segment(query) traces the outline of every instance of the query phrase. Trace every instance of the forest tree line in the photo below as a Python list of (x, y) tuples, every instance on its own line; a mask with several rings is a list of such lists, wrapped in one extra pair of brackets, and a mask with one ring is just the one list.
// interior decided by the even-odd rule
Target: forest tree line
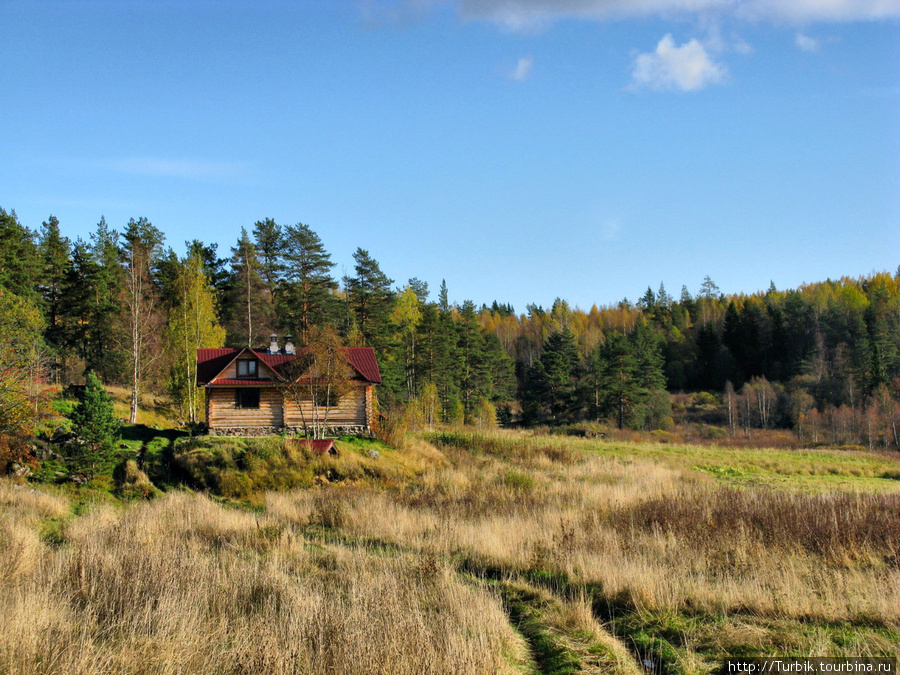
[(40, 407), (41, 381), (80, 382), (93, 371), (106, 383), (125, 385), (132, 391), (131, 418), (136, 420), (142, 392), (168, 392), (186, 423), (202, 419), (202, 392), (194, 386), (197, 347), (266, 347), (269, 334), (290, 335), (302, 346), (316, 331), (331, 330), (348, 346), (373, 346), (385, 381), (378, 391), (382, 409), (397, 406), (419, 409), (429, 421), (470, 423), (498, 418), (502, 423), (551, 424), (596, 420), (634, 428), (665, 428), (673, 423), (669, 391), (714, 392), (732, 433), (749, 433), (758, 428), (791, 428), (813, 441), (898, 445), (900, 386), (900, 274), (881, 273), (747, 295), (723, 295), (708, 276), (694, 295), (684, 286), (676, 299), (661, 285), (633, 302), (581, 310), (558, 298), (549, 309), (529, 304), (523, 314), (506, 304), (451, 303), (445, 283), (434, 296), (426, 283), (414, 278), (397, 284), (366, 249), (355, 250), (353, 273), (336, 279), (331, 258), (315, 231), (305, 224), (283, 225), (267, 218), (255, 223), (221, 256), (217, 244), (190, 240), (182, 257), (166, 245), (164, 233), (144, 218), (132, 219), (118, 232), (102, 219), (88, 240), (66, 238), (54, 216), (33, 230), (20, 223), (14, 212), (0, 211), (0, 386), (0, 436), (24, 433)]

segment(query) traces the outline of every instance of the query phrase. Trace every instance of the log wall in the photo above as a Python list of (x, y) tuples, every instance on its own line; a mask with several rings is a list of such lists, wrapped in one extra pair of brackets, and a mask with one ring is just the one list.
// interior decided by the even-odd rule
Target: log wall
[(282, 393), (279, 388), (260, 388), (260, 407), (256, 409), (238, 409), (235, 405), (235, 388), (208, 388), (207, 406), (208, 414), (207, 421), (209, 428), (222, 427), (280, 427), (284, 425), (282, 398)]
[[(364, 385), (355, 385), (339, 402), (328, 411), (328, 426), (370, 426), (367, 413), (367, 389), (371, 388)], [(302, 401), (302, 413), (295, 400), (288, 398), (285, 400), (284, 415), (284, 425), (291, 427), (302, 427), (304, 417), (308, 425), (314, 423), (312, 401)], [(319, 412), (319, 423), (323, 422), (324, 408), (320, 407)]]

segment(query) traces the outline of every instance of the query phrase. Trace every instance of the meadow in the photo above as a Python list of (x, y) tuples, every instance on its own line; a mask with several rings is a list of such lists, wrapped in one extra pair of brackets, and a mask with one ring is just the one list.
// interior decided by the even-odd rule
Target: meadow
[(712, 673), (727, 655), (900, 656), (900, 457), (854, 450), (741, 448), (583, 438), (537, 433), (450, 429), (408, 436), (399, 448), (344, 438), (338, 457), (310, 457), (282, 438), (261, 441), (175, 439), (168, 450), (186, 485), (147, 501), (87, 500), (62, 486), (0, 483), (0, 673), (640, 673)]

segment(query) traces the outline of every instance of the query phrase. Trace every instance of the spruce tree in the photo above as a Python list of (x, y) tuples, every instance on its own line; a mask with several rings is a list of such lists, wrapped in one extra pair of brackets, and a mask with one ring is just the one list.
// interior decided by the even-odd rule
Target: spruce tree
[(86, 332), (86, 350), (85, 355), (86, 371), (95, 370), (104, 382), (122, 380), (127, 370), (127, 354), (124, 347), (126, 343), (124, 312), (121, 301), (122, 290), (126, 285), (125, 271), (119, 261), (120, 250), (117, 242), (119, 235), (115, 229), (111, 231), (102, 215), (96, 231), (91, 235), (90, 260), (85, 265), (85, 277), (74, 283), (85, 283), (89, 306), (90, 324)]
[(343, 279), (352, 316), (367, 345), (372, 346), (380, 354), (387, 347), (389, 326), (394, 297), (391, 287), (393, 281), (382, 272), (378, 263), (366, 250), (359, 247), (353, 255), (355, 276), (351, 277), (347, 276)]
[(526, 396), (530, 402), (530, 413), (548, 421), (559, 423), (573, 419), (577, 411), (576, 390), (580, 373), (580, 360), (574, 337), (568, 327), (551, 334), (543, 346), (541, 355), (530, 372)]
[(58, 219), (52, 215), (42, 225), (39, 247), (42, 266), (39, 288), (42, 297), (44, 312), (47, 319), (46, 339), (49, 344), (58, 349), (62, 347), (63, 285), (70, 259), (70, 241), (61, 235)]
[(114, 416), (112, 400), (95, 373), (90, 372), (87, 377), (85, 389), (80, 401), (69, 416), (73, 426), (73, 430), (78, 439), (73, 451), (73, 458), (78, 469), (92, 475), (97, 464), (110, 452), (114, 449), (120, 426), (119, 420)]
[(0, 240), (3, 244), (0, 248), (0, 288), (5, 288), (18, 296), (32, 301), (36, 299), (35, 280), (39, 278), (42, 265), (32, 231), (20, 224), (14, 211), (8, 212), (0, 207)]
[(611, 332), (601, 350), (602, 367), (601, 371), (602, 407), (614, 416), (619, 429), (623, 428), (630, 419), (642, 395), (636, 377), (638, 365), (633, 352), (633, 346), (627, 337), (618, 332)]

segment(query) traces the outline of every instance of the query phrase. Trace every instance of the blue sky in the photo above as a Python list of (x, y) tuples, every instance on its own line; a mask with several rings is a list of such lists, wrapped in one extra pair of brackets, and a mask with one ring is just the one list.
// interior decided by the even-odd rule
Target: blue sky
[(226, 255), (244, 228), (265, 217), (312, 226), (333, 256), (336, 277), (351, 270), (355, 247), (367, 248), (398, 286), (416, 275), (434, 289), (446, 278), (451, 299), (549, 305), (558, 296), (584, 308), (639, 297), (648, 286), (695, 292), (708, 273), (724, 292), (752, 291), (895, 268), (900, 264), (900, 0), (427, 0), (304, 2), (0, 1), (0, 204), (33, 229), (53, 213), (69, 236), (87, 237), (102, 216), (119, 229), (132, 217), (149, 217), (178, 252), (188, 238), (217, 243)]

